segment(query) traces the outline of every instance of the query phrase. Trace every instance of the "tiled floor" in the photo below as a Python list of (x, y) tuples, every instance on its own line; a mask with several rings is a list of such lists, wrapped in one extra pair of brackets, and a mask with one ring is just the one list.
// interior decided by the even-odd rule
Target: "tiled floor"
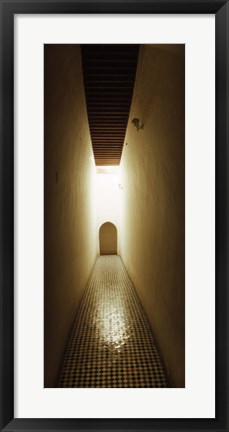
[(91, 387), (106, 388), (127, 387), (131, 388), (142, 387), (167, 387), (167, 380), (156, 348), (153, 339), (147, 319), (140, 304), (137, 294), (131, 282), (120, 257), (115, 255), (110, 256), (106, 255), (98, 258), (86, 288), (68, 346), (59, 382), (59, 387)]

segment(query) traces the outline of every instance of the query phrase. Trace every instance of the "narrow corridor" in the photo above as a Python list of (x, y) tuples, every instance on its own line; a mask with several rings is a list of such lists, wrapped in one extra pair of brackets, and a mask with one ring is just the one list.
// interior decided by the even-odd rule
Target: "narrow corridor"
[(96, 44), (44, 44), (44, 384), (44, 388), (69, 387), (185, 387), (185, 44)]
[(145, 387), (167, 387), (168, 385), (164, 370), (152, 336), (149, 324), (136, 293), (120, 257), (116, 255), (104, 255), (97, 258), (94, 268), (88, 282), (75, 322), (67, 349), (59, 382), (59, 387), (110, 388), (124, 387), (128, 388)]

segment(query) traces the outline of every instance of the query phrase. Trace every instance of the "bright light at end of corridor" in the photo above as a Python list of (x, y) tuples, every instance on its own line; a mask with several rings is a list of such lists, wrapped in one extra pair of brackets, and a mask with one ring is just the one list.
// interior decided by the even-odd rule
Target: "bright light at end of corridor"
[(97, 174), (118, 174), (119, 172), (119, 166), (117, 165), (113, 166), (97, 166), (96, 168)]
[(122, 195), (120, 186), (121, 182), (119, 170), (119, 166), (100, 166), (96, 168), (95, 183), (95, 198), (97, 221), (97, 225), (98, 229), (105, 222), (109, 222), (114, 223), (119, 231), (122, 202)]
[(97, 166), (96, 168), (97, 178), (99, 183), (102, 184), (108, 184), (109, 183), (119, 187), (121, 190), (122, 188), (122, 187), (120, 175), (120, 171), (119, 166)]

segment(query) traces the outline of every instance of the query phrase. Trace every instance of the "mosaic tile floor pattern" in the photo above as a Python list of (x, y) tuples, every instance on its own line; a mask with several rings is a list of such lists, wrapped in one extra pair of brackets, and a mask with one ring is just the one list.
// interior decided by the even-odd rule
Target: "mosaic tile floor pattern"
[(59, 387), (101, 388), (118, 388), (167, 387), (167, 381), (161, 361), (153, 340), (148, 321), (144, 313), (135, 290), (131, 282), (121, 259), (116, 255), (106, 255), (98, 257), (94, 268), (87, 285), (77, 316), (67, 349), (59, 382)]

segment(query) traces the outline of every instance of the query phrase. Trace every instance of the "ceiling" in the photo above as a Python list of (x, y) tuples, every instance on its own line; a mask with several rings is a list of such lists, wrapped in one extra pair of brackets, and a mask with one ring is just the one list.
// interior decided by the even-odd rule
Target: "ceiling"
[(81, 45), (83, 71), (86, 101), (91, 138), (96, 165), (119, 165), (121, 157), (132, 98), (138, 59), (139, 45), (128, 44), (130, 45), (120, 44), (113, 45), (107, 44), (92, 44), (88, 45)]

